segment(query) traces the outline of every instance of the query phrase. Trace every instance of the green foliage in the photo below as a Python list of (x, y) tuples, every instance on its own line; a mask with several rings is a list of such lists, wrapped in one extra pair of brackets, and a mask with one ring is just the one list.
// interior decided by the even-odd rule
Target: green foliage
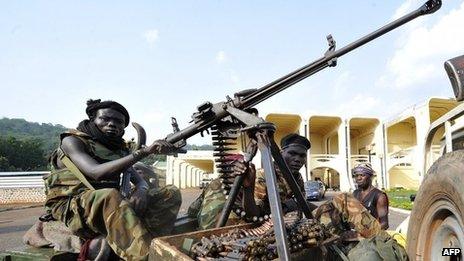
[(22, 171), (43, 170), (47, 170), (47, 156), (59, 145), (59, 134), (67, 129), (60, 125), (55, 125), (43, 123), (42, 124), (30, 122), (23, 119), (14, 119), (2, 118), (0, 121), (0, 171)]
[(8, 160), (6, 157), (0, 156), (0, 171), (8, 171), (12, 170)]
[(47, 162), (44, 154), (42, 141), (38, 139), (31, 138), (27, 139), (19, 140), (14, 137), (10, 136), (4, 137), (0, 136), (0, 171), (24, 171), (41, 170), (45, 170), (47, 166)]
[(395, 207), (403, 209), (411, 210), (413, 205), (411, 201), (410, 200), (410, 195), (415, 194), (417, 194), (417, 190), (397, 189), (392, 189), (385, 192), (387, 193), (389, 200), (389, 204), (391, 207)]
[(45, 154), (49, 154), (55, 149), (56, 149), (59, 143), (59, 135), (68, 129), (61, 125), (54, 125), (49, 123), (45, 123), (39, 124), (40, 123), (29, 122), (23, 119), (14, 119), (2, 118), (0, 121), (0, 135), (5, 137), (13, 137), (19, 140), (27, 140), (32, 138), (42, 141), (42, 148)]

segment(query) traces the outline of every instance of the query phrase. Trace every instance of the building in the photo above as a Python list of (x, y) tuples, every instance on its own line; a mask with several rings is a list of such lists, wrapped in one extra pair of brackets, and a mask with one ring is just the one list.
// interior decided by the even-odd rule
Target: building
[[(346, 118), (339, 115), (302, 115), (290, 113), (272, 113), (265, 116), (265, 120), (272, 123), (277, 127), (273, 138), (279, 146), (281, 138), (290, 133), (297, 133), (306, 137), (310, 140), (312, 146), (308, 153), (308, 163), (301, 171), (304, 181), (319, 178), (325, 183), (327, 187), (335, 190), (348, 191), (355, 189), (355, 185), (351, 175), (351, 169), (358, 163), (370, 162), (376, 173), (373, 184), (380, 188), (404, 188), (417, 189), (424, 175), (421, 169), (424, 158), (424, 150), (426, 135), (431, 123), (458, 105), (454, 99), (438, 98), (430, 98), (426, 102), (415, 105), (396, 115), (384, 121), (374, 117), (352, 117)], [(204, 173), (212, 173), (213, 177), (217, 177), (212, 151), (191, 151), (177, 157), (168, 157), (166, 177), (167, 184), (175, 184), (182, 188), (198, 185)], [(441, 145), (443, 138), (444, 130), (438, 130), (433, 140), (433, 157), (437, 158), (442, 154)], [(252, 162), (258, 167), (262, 167), (259, 152)]]
[[(386, 121), (384, 125), (386, 154), (386, 173), (385, 171), (386, 184), (388, 188), (400, 187), (417, 189), (424, 176), (422, 168), (424, 161), (424, 153), (426, 136), (431, 123), (455, 107), (460, 104), (453, 99), (431, 98), (425, 102), (415, 105), (407, 109), (400, 114)], [(432, 143), (432, 149), (434, 160), (442, 155), (441, 144), (444, 134), (444, 127), (436, 133)]]

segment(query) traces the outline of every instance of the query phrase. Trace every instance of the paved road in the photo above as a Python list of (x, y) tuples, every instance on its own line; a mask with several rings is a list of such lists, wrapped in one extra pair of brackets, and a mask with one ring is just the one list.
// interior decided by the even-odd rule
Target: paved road
[[(22, 242), (22, 237), (27, 230), (34, 224), (39, 216), (43, 214), (43, 206), (34, 207), (26, 206), (27, 207), (20, 210), (21, 206), (4, 206), (0, 208), (0, 232), (0, 252), (6, 250), (19, 250), (24, 249), (25, 246)], [(198, 189), (184, 189), (182, 192), (183, 202), (180, 209), (179, 214), (185, 214), (189, 206), (197, 197), (202, 192)], [(11, 208), (13, 210), (5, 210)]]
[[(22, 242), (22, 237), (26, 230), (28, 230), (41, 214), (43, 214), (43, 207), (31, 207), (29, 208), (8, 210), (0, 212), (0, 252), (6, 250), (19, 250), (25, 247)], [(182, 191), (183, 200), (183, 204), (181, 205), (180, 214), (185, 214), (190, 203), (194, 201), (200, 193), (201, 191), (197, 189), (186, 189)], [(390, 220), (390, 229), (394, 229), (405, 219), (407, 215), (395, 211), (391, 211), (389, 216)], [(327, 191), (325, 200), (331, 199), (336, 192)], [(321, 204), (325, 201), (313, 202), (317, 205)]]

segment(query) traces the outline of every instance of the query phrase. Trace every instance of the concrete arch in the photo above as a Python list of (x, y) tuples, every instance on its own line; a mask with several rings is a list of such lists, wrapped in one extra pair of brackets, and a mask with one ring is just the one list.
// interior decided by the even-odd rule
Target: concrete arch
[(351, 186), (352, 182), (350, 182), (351, 178), (351, 173), (350, 173), (346, 171), (346, 167), (342, 161), (340, 165), (332, 164), (321, 164), (316, 167), (313, 167), (310, 171), (310, 179), (314, 179), (313, 175), (314, 177), (315, 170), (322, 169), (326, 169), (335, 171), (338, 175), (339, 179), (339, 183), (338, 186), (341, 191), (350, 191), (354, 189), (355, 188)]
[(187, 169), (189, 166), (190, 165), (186, 162), (184, 162), (185, 164), (181, 170), (181, 188), (186, 188), (187, 186), (187, 175), (188, 177)]
[(415, 170), (414, 166), (410, 165), (396, 165), (391, 167), (388, 171), (389, 188), (400, 188), (398, 187), (409, 189), (418, 189), (420, 183), (420, 179)]
[[(324, 161), (319, 162), (316, 164), (313, 162), (312, 162), (311, 167), (312, 167), (311, 171), (315, 169), (322, 168), (328, 168), (333, 169), (340, 173), (341, 171), (342, 173), (345, 167), (339, 163), (330, 159), (331, 157), (324, 156), (320, 156), (320, 158), (319, 158), (316, 156), (315, 155), (312, 159), (314, 162), (314, 160), (317, 161), (318, 159), (322, 160)], [(333, 157), (333, 159), (336, 159), (338, 157)]]
[(190, 187), (194, 187), (195, 185), (195, 181), (196, 167), (193, 166), (190, 173)]
[(273, 113), (266, 115), (265, 120), (272, 123), (276, 126), (276, 131), (274, 134), (274, 139), (276, 143), (280, 146), (280, 142), (283, 137), (291, 133), (296, 133), (302, 135), (299, 132), (301, 128), (302, 119), (299, 115), (295, 114), (281, 113)]
[(202, 172), (201, 168), (200, 170), (199, 168), (198, 171), (196, 178), (196, 186), (199, 187), (201, 182)]
[(398, 166), (413, 166), (412, 159), (413, 158), (406, 158), (402, 159), (397, 159), (399, 160), (392, 162), (391, 160), (388, 167), (387, 172), (388, 172), (393, 168), (394, 168)]
[(187, 163), (183, 161), (179, 161), (177, 165), (175, 176), (175, 185), (179, 188), (183, 188), (182, 178), (183, 170), (182, 172), (183, 165), (186, 165)]
[(167, 156), (166, 173), (166, 185), (171, 185), (175, 184), (175, 168), (177, 159), (175, 157), (171, 156)]
[(312, 155), (313, 154), (338, 155), (345, 146), (344, 145), (343, 135), (344, 131), (342, 124), (343, 122), (341, 118), (336, 116), (312, 115), (308, 120), (308, 138), (311, 142), (312, 145), (310, 150)]
[(325, 184), (326, 188), (334, 190), (341, 190), (340, 181), (340, 173), (336, 170), (332, 168), (328, 167), (318, 167), (311, 170), (311, 180), (316, 180), (314, 179), (318, 178)]
[[(417, 159), (416, 151), (418, 147), (418, 132), (417, 127), (418, 119), (413, 115), (411, 116), (400, 119), (385, 126), (385, 131), (386, 135), (385, 139), (387, 156), (386, 159), (386, 169), (388, 170), (386, 174), (386, 187), (390, 188), (397, 185), (390, 184), (390, 170), (399, 164), (409, 164), (414, 165), (414, 162), (419, 162)], [(412, 175), (420, 175), (415, 170)]]
[(199, 176), (200, 169), (196, 168), (195, 167), (194, 176), (194, 180), (193, 184), (195, 184), (192, 186), (197, 187), (199, 186), (199, 180), (198, 176)]
[(186, 166), (186, 186), (187, 188), (192, 187), (192, 179), (193, 171), (192, 171), (194, 167), (195, 166), (193, 166), (189, 164), (189, 165)]

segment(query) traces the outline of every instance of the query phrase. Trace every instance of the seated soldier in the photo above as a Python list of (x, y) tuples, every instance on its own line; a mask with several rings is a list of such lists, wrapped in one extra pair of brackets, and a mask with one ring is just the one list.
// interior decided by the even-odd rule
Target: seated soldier
[[(126, 260), (145, 260), (148, 256), (149, 246), (152, 238), (169, 234), (173, 227), (181, 202), (181, 193), (175, 186), (168, 186), (161, 188), (149, 187), (144, 178), (131, 166), (135, 163), (150, 154), (164, 154), (173, 150), (174, 146), (163, 140), (157, 140), (150, 145), (130, 153), (127, 143), (122, 138), (125, 129), (129, 122), (129, 115), (126, 109), (117, 102), (112, 101), (88, 100), (86, 111), (89, 119), (81, 121), (76, 130), (69, 130), (61, 135), (61, 144), (50, 159), (52, 167), (50, 175), (45, 179), (46, 187), (46, 208), (52, 219), (62, 221), (75, 234), (89, 241), (93, 238), (100, 236), (104, 236), (111, 249), (120, 257)], [(120, 191), (120, 172), (131, 171), (131, 181), (135, 186), (129, 198), (124, 198)]]
[[(270, 209), (263, 170), (256, 171), (253, 164), (247, 164), (242, 161), (235, 160), (233, 164), (233, 168), (235, 175), (245, 175), (242, 189), (237, 199), (236, 205), (242, 207), (246, 213), (246, 216), (256, 219), (270, 214)], [(223, 192), (221, 181), (218, 179), (210, 183), (204, 190), (202, 194), (189, 208), (189, 216), (197, 216), (200, 229), (214, 228), (225, 204), (225, 196)], [(310, 147), (310, 142), (304, 137), (293, 133), (284, 137), (281, 141), (281, 152), (283, 157), (304, 195), (304, 183), (301, 175), (299, 171), (306, 163), (307, 151)], [(276, 173), (279, 192), (283, 207), (284, 212), (290, 212), (298, 209), (297, 203), (293, 197), (293, 193), (276, 165)], [(239, 216), (234, 212), (229, 219), (235, 219)], [(311, 202), (309, 207), (316, 208)], [(251, 146), (257, 146), (252, 141)]]

